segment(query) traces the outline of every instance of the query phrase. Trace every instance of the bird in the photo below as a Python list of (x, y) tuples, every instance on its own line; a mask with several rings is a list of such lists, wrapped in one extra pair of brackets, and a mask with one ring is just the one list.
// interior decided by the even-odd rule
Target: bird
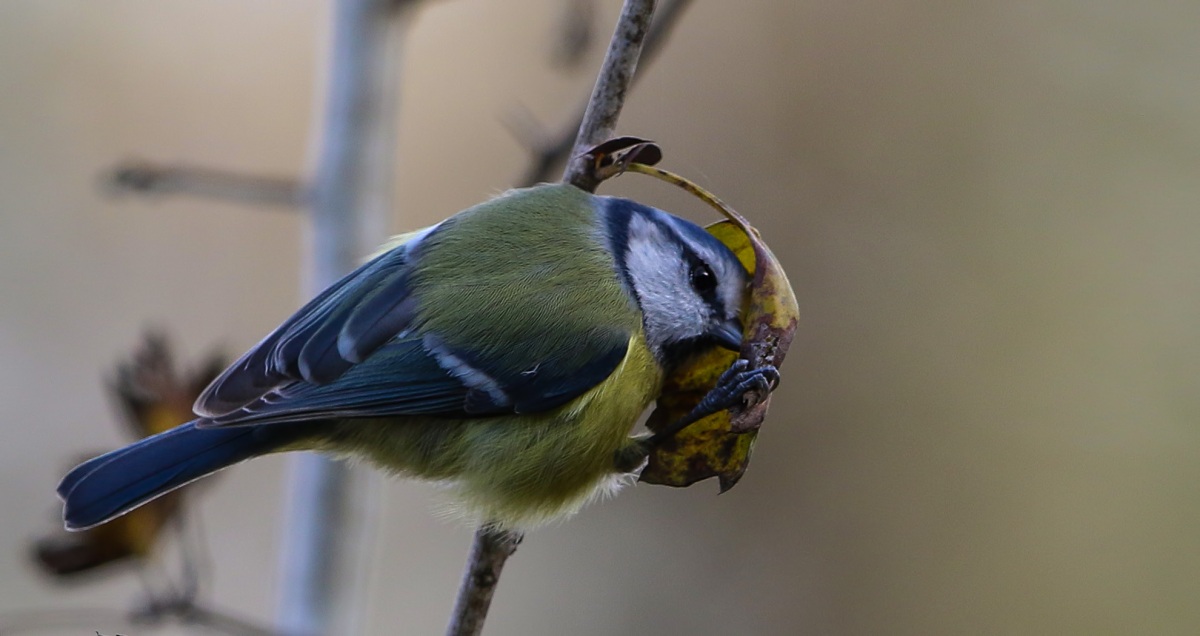
[[(665, 377), (685, 359), (718, 346), (737, 351), (743, 342), (741, 312), (750, 286), (747, 271), (726, 246), (695, 223), (629, 199), (592, 194), (569, 184), (546, 184), (502, 193), (425, 229), (394, 237), (377, 255), (320, 293), (221, 373), (195, 400), (193, 421), (82, 463), (67, 474), (58, 486), (68, 530), (92, 528), (185, 484), (244, 460), (271, 453), (309, 449), (364, 460), (392, 473), (446, 484), (461, 515), (502, 528), (527, 528), (570, 515), (597, 496), (615, 488), (644, 462), (650, 437), (634, 433), (635, 423), (660, 394)], [(702, 406), (710, 410), (729, 407), (744, 390), (778, 381), (774, 367), (749, 369), (744, 361), (727, 372)]]

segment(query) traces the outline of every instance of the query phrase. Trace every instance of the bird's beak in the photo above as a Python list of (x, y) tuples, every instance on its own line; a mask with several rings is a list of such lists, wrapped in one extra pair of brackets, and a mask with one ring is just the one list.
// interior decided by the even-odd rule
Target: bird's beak
[(743, 337), (743, 327), (738, 319), (734, 318), (717, 327), (712, 333), (713, 338), (720, 346), (733, 351), (740, 351)]

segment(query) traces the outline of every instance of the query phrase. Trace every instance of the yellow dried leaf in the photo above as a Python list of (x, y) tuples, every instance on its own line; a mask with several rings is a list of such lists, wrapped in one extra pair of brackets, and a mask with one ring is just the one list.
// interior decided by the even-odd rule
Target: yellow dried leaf
[[(730, 248), (752, 275), (750, 292), (742, 317), (745, 328), (742, 351), (738, 354), (720, 349), (714, 349), (686, 361), (667, 378), (661, 395), (647, 425), (653, 431), (661, 430), (690, 412), (716, 384), (719, 377), (739, 356), (750, 361), (752, 369), (767, 365), (780, 366), (793, 337), (798, 322), (798, 308), (794, 293), (778, 261), (752, 228), (735, 213), (731, 218), (708, 227), (708, 231)], [(746, 394), (744, 408), (720, 412), (697, 421), (654, 448), (639, 479), (644, 482), (682, 487), (716, 475), (722, 493), (735, 485), (747, 468), (758, 430), (766, 414), (770, 395)]]

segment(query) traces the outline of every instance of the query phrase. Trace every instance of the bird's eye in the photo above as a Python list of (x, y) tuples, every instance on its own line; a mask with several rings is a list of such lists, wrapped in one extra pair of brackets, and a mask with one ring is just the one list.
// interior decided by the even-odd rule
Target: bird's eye
[(692, 269), (690, 275), (690, 282), (694, 289), (702, 295), (706, 295), (711, 293), (716, 289), (717, 283), (716, 277), (710, 268), (705, 263), (698, 263)]

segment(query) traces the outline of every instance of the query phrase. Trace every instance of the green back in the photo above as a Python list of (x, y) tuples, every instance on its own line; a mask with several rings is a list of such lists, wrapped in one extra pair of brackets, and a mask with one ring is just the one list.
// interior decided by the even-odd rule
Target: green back
[[(546, 361), (570, 365), (584, 365), (592, 357), (619, 345), (622, 350), (641, 325), (638, 309), (621, 284), (597, 217), (593, 196), (572, 186), (557, 184), (512, 192), (465, 211), (445, 222), (454, 226), (441, 228), (426, 239), (417, 256), (412, 281), (414, 294), (419, 300), (419, 331), (433, 331), (454, 349), (470, 351), (497, 371), (519, 372)], [(435, 285), (422, 284), (425, 280), (439, 282)]]

